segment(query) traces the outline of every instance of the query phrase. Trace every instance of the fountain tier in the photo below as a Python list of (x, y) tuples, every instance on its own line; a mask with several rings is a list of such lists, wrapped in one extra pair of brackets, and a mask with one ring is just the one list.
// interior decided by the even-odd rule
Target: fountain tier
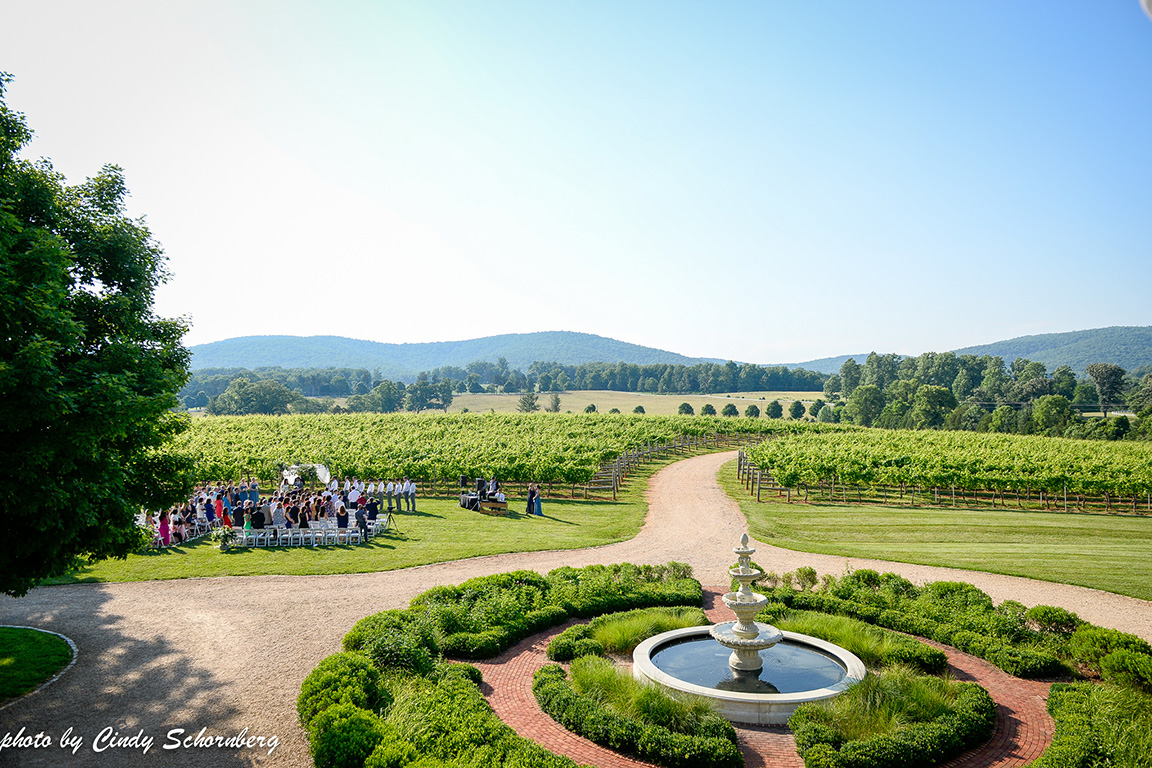
[[(706, 627), (690, 627), (660, 634), (641, 643), (633, 653), (633, 675), (638, 679), (653, 682), (670, 689), (705, 697), (715, 702), (721, 713), (731, 721), (765, 725), (784, 725), (799, 704), (834, 697), (865, 677), (864, 665), (853, 653), (818, 638), (779, 630), (754, 618), (769, 601), (764, 595), (753, 592), (750, 586), (763, 572), (750, 566), (750, 557), (756, 550), (748, 546), (748, 537), (745, 533), (735, 551), (739, 564), (728, 571), (741, 587), (722, 596), (725, 605), (735, 613), (737, 620)], [(761, 651), (769, 656), (768, 672)], [(721, 659), (729, 648), (726, 668)]]

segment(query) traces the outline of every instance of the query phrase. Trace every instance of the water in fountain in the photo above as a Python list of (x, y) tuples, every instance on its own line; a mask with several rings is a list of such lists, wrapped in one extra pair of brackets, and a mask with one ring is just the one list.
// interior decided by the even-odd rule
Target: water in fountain
[(693, 627), (662, 633), (639, 644), (633, 655), (634, 676), (676, 690), (713, 699), (724, 716), (735, 721), (759, 724), (784, 724), (799, 703), (833, 697), (863, 678), (866, 673), (862, 662), (847, 650), (816, 638), (780, 630), (754, 619), (769, 601), (764, 595), (753, 592), (750, 585), (763, 573), (750, 565), (753, 550), (745, 533), (735, 550), (739, 564), (728, 571), (741, 587), (722, 596), (725, 604), (738, 618), (709, 627)]

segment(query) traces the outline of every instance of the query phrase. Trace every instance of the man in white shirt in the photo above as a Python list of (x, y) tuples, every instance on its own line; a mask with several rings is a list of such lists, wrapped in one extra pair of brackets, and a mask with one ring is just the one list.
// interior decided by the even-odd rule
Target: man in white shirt
[(360, 497), (360, 492), (354, 485), (347, 495), (348, 502), (348, 506), (354, 508), (356, 503)]
[(366, 495), (369, 497), (373, 497), (376, 492), (376, 485), (374, 480), (368, 483), (366, 490)]
[(392, 480), (388, 480), (386, 491), (387, 497), (387, 505), (388, 503), (387, 512), (393, 512), (393, 499), (396, 489), (395, 484)]
[(405, 479), (405, 495), (407, 503), (407, 511), (415, 511), (415, 500), (416, 488), (414, 482), (409, 479)]

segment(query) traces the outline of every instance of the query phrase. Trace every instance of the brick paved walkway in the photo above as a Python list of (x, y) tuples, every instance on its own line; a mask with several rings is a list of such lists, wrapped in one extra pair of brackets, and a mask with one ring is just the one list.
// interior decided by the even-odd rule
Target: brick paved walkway
[[(650, 764), (612, 752), (566, 730), (539, 709), (531, 690), (532, 674), (548, 662), (545, 651), (550, 640), (574, 622), (522, 641), (491, 661), (474, 663), (483, 673), (482, 691), (498, 716), (520, 735), (533, 740), (553, 752), (570, 757), (579, 764), (607, 768), (633, 768)], [(1052, 738), (1053, 724), (1044, 706), (1049, 684), (1013, 678), (986, 661), (930, 641), (924, 641), (947, 652), (953, 675), (960, 680), (975, 681), (987, 689), (997, 704), (997, 725), (991, 741), (946, 763), (943, 768), (1013, 768), (1038, 758)], [(802, 768), (803, 764), (797, 753), (791, 733), (785, 728), (736, 725), (738, 742), (749, 768)], [(711, 622), (729, 620), (728, 611), (720, 599), (724, 587), (705, 587), (704, 609)]]

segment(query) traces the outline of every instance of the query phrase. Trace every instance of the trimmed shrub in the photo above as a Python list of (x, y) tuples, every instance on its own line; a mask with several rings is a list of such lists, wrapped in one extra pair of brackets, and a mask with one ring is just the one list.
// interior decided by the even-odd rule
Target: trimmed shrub
[(581, 656), (589, 655), (598, 656), (603, 654), (604, 650), (600, 643), (589, 637), (590, 629), (589, 624), (579, 624), (568, 628), (555, 637), (549, 644), (546, 651), (549, 659), (553, 661), (570, 661)]
[(1114, 651), (1122, 649), (1144, 654), (1152, 655), (1152, 646), (1137, 636), (1115, 630), (1084, 623), (1074, 631), (1069, 643), (1070, 650), (1076, 661), (1086, 664), (1099, 671), (1102, 659)]
[(379, 634), (367, 649), (368, 656), (379, 670), (398, 669), (422, 675), (427, 674), (433, 670), (433, 660), (427, 649), (410, 634), (399, 632)]
[(306, 728), (319, 713), (338, 703), (347, 703), (372, 712), (385, 707), (392, 702), (386, 690), (380, 688), (379, 673), (370, 660), (361, 654), (344, 652), (330, 656), (320, 662), (304, 681), (297, 702), (297, 710), (300, 723)]
[(369, 756), (382, 741), (397, 738), (395, 730), (386, 725), (380, 717), (349, 703), (338, 703), (326, 709), (313, 718), (309, 732), (310, 749), (316, 768), (361, 768)]
[[(495, 715), (477, 686), (463, 673), (458, 673), (455, 668), (463, 665), (451, 664), (437, 680), (408, 675), (400, 675), (387, 679), (396, 700), (389, 711), (389, 723), (427, 759), (477, 767), (502, 766), (506, 768), (576, 768), (572, 760), (554, 754), (518, 735)], [(428, 766), (441, 765), (432, 761)]]
[(1037, 631), (1055, 634), (1072, 634), (1081, 623), (1078, 616), (1074, 613), (1062, 608), (1044, 605), (1037, 605), (1027, 611), (1024, 616), (1029, 626)]
[(937, 764), (989, 738), (995, 725), (995, 704), (985, 689), (973, 683), (963, 683), (949, 712), (929, 721), (908, 723), (890, 733), (845, 742), (836, 729), (827, 724), (818, 704), (805, 704), (798, 708), (789, 723), (796, 739), (798, 749), (808, 768), (906, 768), (912, 766)]
[(1101, 672), (1103, 679), (1121, 686), (1138, 689), (1148, 693), (1152, 693), (1152, 656), (1121, 648), (1113, 651), (1102, 659), (1100, 663)]
[(384, 738), (375, 748), (364, 763), (364, 768), (405, 768), (417, 762), (420, 757), (418, 750), (410, 743), (401, 739)]
[(381, 634), (405, 629), (411, 624), (414, 617), (423, 611), (415, 612), (408, 610), (388, 610), (365, 617), (357, 622), (352, 629), (345, 636), (342, 643), (344, 651), (352, 651), (363, 650)]
[(533, 682), (533, 691), (542, 709), (567, 729), (607, 748), (636, 756), (643, 760), (674, 768), (742, 768), (743, 757), (733, 742), (725, 738), (690, 736), (628, 718), (574, 691), (566, 678), (564, 670), (556, 665), (547, 665), (536, 672)]
[(1048, 710), (1054, 719), (1055, 727), (1052, 741), (1041, 757), (1032, 764), (1032, 768), (1096, 768), (1100, 766), (1145, 766), (1152, 751), (1152, 696), (1135, 690), (1091, 683), (1057, 684), (1051, 686), (1048, 699)]

